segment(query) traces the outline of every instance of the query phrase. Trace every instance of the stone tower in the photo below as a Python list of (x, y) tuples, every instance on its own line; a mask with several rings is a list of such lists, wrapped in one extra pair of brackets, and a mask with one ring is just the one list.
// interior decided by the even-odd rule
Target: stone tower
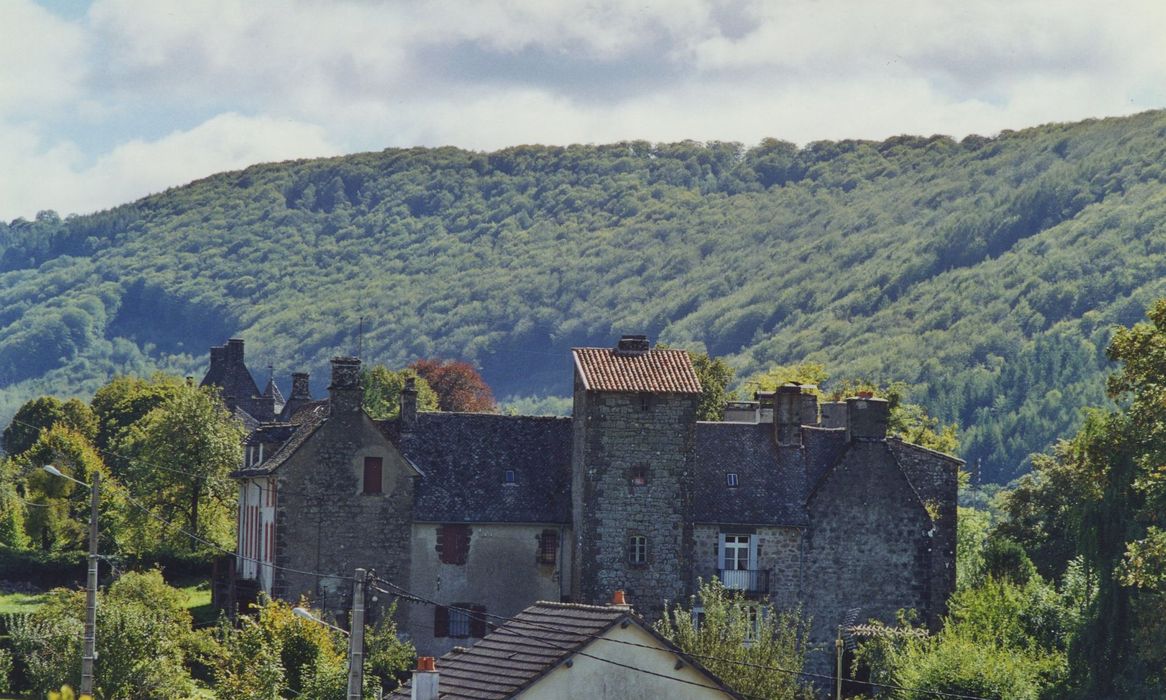
[(572, 351), (575, 364), (572, 460), (573, 557), (571, 596), (579, 602), (594, 603), (610, 601), (613, 590), (624, 589), (639, 610), (655, 617), (666, 600), (678, 601), (688, 594), (692, 577), (692, 537), (696, 413), (701, 387), (687, 353), (682, 350), (651, 349), (646, 336), (624, 336), (615, 348), (577, 348)]

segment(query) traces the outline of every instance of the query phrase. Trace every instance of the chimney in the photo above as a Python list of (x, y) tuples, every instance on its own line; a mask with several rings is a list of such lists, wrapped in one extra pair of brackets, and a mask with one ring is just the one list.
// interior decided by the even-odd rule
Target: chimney
[(778, 386), (774, 398), (774, 424), (775, 438), (778, 446), (801, 446), (801, 387), (796, 384), (789, 383)]
[(614, 591), (612, 601), (609, 607), (625, 608), (630, 610), (631, 606), (627, 601), (625, 591), (620, 589)]
[(401, 393), (400, 398), (400, 424), (403, 432), (411, 431), (416, 422), (417, 416), (417, 410), (418, 392), (416, 388), (416, 382), (415, 378), (410, 376), (406, 380), (404, 388)]
[(821, 420), (820, 425), (824, 428), (846, 428), (847, 423), (846, 408), (845, 402), (823, 402), (821, 405)]
[(883, 399), (873, 398), (869, 392), (863, 392), (859, 396), (846, 399), (847, 431), (847, 441), (859, 440), (872, 441), (881, 441), (886, 439), (889, 416), (889, 403)]
[(641, 355), (650, 351), (650, 344), (647, 335), (623, 335), (620, 339), (615, 349), (615, 355), (630, 356)]
[(207, 374), (212, 376), (217, 372), (221, 372), (225, 366), (226, 354), (226, 345), (222, 346), (212, 346), (210, 349), (210, 365)]
[(342, 356), (332, 358), (331, 362), (332, 370), (332, 379), (328, 389), (330, 394), (331, 410), (333, 415), (360, 412), (363, 400), (363, 388), (360, 383), (360, 371), (361, 361), (354, 357)]
[(439, 676), (434, 657), (428, 656), (418, 657), (416, 669), (413, 673), (410, 696), (412, 700), (439, 700)]
[(232, 338), (228, 340), (225, 349), (225, 358), (228, 364), (244, 364), (244, 340), (239, 338)]
[(309, 374), (304, 372), (297, 372), (292, 374), (292, 386), (289, 400), (311, 401), (312, 399), (310, 391)]
[(817, 426), (819, 423), (818, 410), (818, 398), (815, 392), (816, 387), (812, 385), (801, 385), (800, 422), (802, 426)]

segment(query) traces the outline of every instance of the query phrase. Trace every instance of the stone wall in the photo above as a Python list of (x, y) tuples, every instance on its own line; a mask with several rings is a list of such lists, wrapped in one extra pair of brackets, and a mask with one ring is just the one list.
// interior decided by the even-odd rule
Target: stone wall
[(800, 528), (771, 526), (713, 525), (702, 524), (694, 527), (694, 577), (706, 581), (718, 575), (720, 566), (720, 534), (750, 534), (756, 539), (757, 559), (757, 569), (769, 571), (769, 586), (765, 598), (779, 608), (790, 609), (798, 607), (802, 600), (802, 578), (804, 574), (804, 563), (802, 550), (803, 532)]
[[(537, 601), (559, 601), (568, 590), (571, 534), (569, 529), (554, 524), (492, 524), (464, 523), (470, 530), (469, 549), (463, 564), (443, 563), (438, 550), (438, 533), (441, 523), (415, 523), (412, 529), (411, 547), (412, 567), (409, 589), (445, 605), (465, 603), (484, 606), (488, 614), (510, 617)], [(403, 601), (399, 606), (403, 613), (402, 631), (408, 633), (421, 655), (442, 655), (457, 645), (467, 646), (476, 640), (468, 638), (434, 637), (434, 606)], [(539, 539), (548, 529), (558, 535), (557, 561), (552, 565), (539, 562)]]
[[(352, 576), (355, 568), (375, 569), (377, 574), (394, 581), (409, 582), (414, 471), (362, 411), (330, 416), (280, 468), (277, 506), (276, 565), (337, 576), (317, 576), (277, 570), (273, 595), (294, 602), (304, 595), (315, 605), (331, 613), (341, 613), (350, 607), (352, 584), (339, 576)], [(382, 494), (362, 494), (364, 457), (382, 458)]]
[(900, 468), (885, 441), (853, 442), (833, 469), (823, 478), (809, 502), (811, 524), (806, 537), (805, 611), (811, 618), (811, 643), (820, 648), (807, 659), (810, 670), (829, 670), (835, 629), (851, 608), (860, 608), (859, 622), (874, 618), (893, 623), (900, 609), (929, 610), (932, 598), (930, 555), (933, 524), (923, 505)]
[[(607, 603), (615, 589), (623, 589), (637, 610), (649, 617), (657, 616), (666, 600), (683, 600), (692, 591), (692, 513), (696, 395), (586, 392), (576, 389), (575, 443), (573, 470), (574, 525), (576, 541), (577, 577), (571, 594), (580, 603)], [(629, 563), (628, 542), (633, 535), (647, 538), (647, 563), (641, 566)], [(633, 484), (638, 469), (646, 469), (644, 485)]]

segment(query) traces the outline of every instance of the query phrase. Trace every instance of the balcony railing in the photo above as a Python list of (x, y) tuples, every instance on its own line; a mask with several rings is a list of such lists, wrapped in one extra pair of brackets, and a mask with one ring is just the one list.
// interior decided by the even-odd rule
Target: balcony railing
[(726, 589), (741, 591), (749, 593), (769, 593), (769, 570), (725, 569), (719, 569), (719, 577)]

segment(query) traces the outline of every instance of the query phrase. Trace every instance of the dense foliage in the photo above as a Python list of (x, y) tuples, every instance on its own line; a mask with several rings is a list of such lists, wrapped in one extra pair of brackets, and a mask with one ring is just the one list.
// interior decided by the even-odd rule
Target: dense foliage
[(327, 358), (362, 346), (366, 359), (399, 368), (419, 358), (442, 356), (473, 362), (501, 396), (568, 395), (570, 345), (609, 344), (621, 332), (640, 332), (727, 359), (742, 377), (777, 363), (823, 361), (840, 377), (905, 380), (913, 398), (941, 421), (963, 425), (961, 452), (986, 480), (1007, 481), (1026, 469), (1025, 458), (1078, 426), (1080, 406), (1104, 402), (1104, 352), (1112, 323), (1130, 324), (1166, 288), (1166, 112), (1127, 117), (1005, 132), (993, 138), (897, 137), (882, 141), (815, 142), (803, 148), (770, 139), (751, 149), (732, 143), (627, 143), (562, 147), (521, 146), (487, 154), (449, 148), (400, 150), (254, 167), (213, 177), (98, 214), (61, 219), (51, 212), (0, 226), (0, 419), (37, 394), (84, 395), (117, 373), (200, 373), (208, 346), (232, 334), (247, 337), (255, 362), (326, 376)]
[[(715, 579), (701, 583), (698, 593), (686, 608), (678, 604), (671, 609), (655, 624), (655, 629), (686, 653), (690, 654), (735, 690), (747, 697), (774, 700), (794, 700), (814, 697), (809, 686), (802, 682), (801, 673), (804, 664), (805, 642), (809, 627), (796, 611), (782, 612), (766, 608), (744, 598), (740, 593), (727, 590), (721, 582)], [(772, 668), (784, 669), (784, 673), (772, 672)]]

